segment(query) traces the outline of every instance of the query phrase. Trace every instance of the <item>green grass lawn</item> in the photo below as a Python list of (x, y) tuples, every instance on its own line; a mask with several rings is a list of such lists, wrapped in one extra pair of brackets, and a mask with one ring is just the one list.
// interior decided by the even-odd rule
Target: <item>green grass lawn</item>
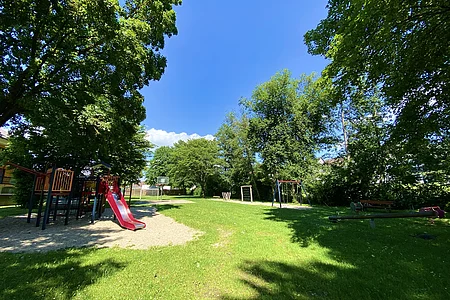
[[(180, 200), (180, 199), (184, 200), (199, 199), (203, 199), (199, 196), (189, 196), (191, 195), (175, 196), (164, 195), (162, 196), (141, 196), (143, 197), (136, 196), (132, 196), (132, 203), (139, 201), (144, 201), (148, 200), (152, 201), (167, 200)], [(124, 197), (128, 202), (129, 200), (129, 195), (125, 195)]]
[[(311, 210), (274, 209), (266, 206), (254, 206), (191, 198), (195, 204), (175, 204), (157, 206), (160, 212), (186, 225), (205, 232), (200, 238), (181, 246), (157, 247), (145, 251), (114, 248), (110, 249), (70, 249), (42, 254), (20, 254), (0, 253), (0, 299), (153, 299), (309, 299), (313, 298), (332, 299), (450, 299), (450, 229), (448, 219), (438, 220), (432, 225), (422, 218), (408, 219), (377, 219), (375, 229), (370, 228), (368, 220), (347, 220), (334, 225), (326, 218), (337, 210), (317, 207)], [(414, 237), (425, 232), (437, 238), (428, 240)], [(341, 213), (348, 213), (348, 209), (341, 209)]]
[(0, 206), (0, 219), (5, 217), (8, 216), (18, 215), (28, 213), (28, 210), (23, 208), (18, 207), (14, 205), (9, 205), (7, 206)]

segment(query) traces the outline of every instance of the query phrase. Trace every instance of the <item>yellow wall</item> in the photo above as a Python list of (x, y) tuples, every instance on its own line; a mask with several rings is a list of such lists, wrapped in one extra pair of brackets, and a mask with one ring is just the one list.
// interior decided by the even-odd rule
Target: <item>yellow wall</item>
[[(7, 196), (11, 195), (11, 187), (13, 187), (14, 186), (8, 183), (3, 183), (1, 184), (0, 185), (0, 196)], [(7, 146), (8, 140), (2, 137), (0, 137), (0, 151), (6, 147)], [(5, 169), (3, 176), (4, 177), (12, 177), (12, 173), (13, 173), (11, 169)], [(0, 204), (2, 204), (2, 203), (4, 199), (0, 199)]]
[(0, 148), (5, 148), (8, 142), (8, 140), (2, 137), (0, 137)]

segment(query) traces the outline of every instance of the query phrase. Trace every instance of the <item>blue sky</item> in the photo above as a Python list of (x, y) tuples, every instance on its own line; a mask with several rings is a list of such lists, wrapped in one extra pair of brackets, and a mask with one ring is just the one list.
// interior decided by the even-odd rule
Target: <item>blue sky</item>
[(149, 131), (149, 139), (159, 145), (169, 145), (179, 139), (193, 138), (201, 136), (214, 135), (224, 120), (226, 113), (239, 110), (238, 102), (241, 97), (249, 97), (256, 86), (270, 79), (275, 73), (288, 68), (296, 78), (302, 73), (321, 72), (327, 62), (322, 58), (309, 55), (303, 41), (303, 34), (317, 25), (320, 20), (326, 17), (326, 0), (303, 1), (295, 0), (231, 0), (227, 1), (209, 0), (185, 0), (181, 6), (176, 7), (178, 35), (166, 40), (166, 44), (163, 52), (168, 61), (165, 73), (159, 82), (153, 82), (142, 90), (145, 100), (144, 104), (147, 110), (147, 117), (143, 124)]

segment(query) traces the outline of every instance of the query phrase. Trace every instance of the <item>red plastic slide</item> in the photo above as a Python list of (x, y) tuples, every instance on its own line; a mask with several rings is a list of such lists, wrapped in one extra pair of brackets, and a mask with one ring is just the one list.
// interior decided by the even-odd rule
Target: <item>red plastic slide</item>
[(134, 218), (124, 198), (120, 192), (115, 193), (108, 189), (106, 194), (106, 198), (109, 203), (121, 226), (127, 229), (131, 230), (135, 230), (145, 228), (146, 224)]

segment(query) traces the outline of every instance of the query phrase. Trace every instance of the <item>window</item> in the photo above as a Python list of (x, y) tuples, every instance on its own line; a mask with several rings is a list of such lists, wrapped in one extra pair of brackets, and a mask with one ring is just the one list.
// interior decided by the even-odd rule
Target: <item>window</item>
[(14, 187), (3, 187), (1, 190), (1, 194), (13, 194), (15, 189)]

